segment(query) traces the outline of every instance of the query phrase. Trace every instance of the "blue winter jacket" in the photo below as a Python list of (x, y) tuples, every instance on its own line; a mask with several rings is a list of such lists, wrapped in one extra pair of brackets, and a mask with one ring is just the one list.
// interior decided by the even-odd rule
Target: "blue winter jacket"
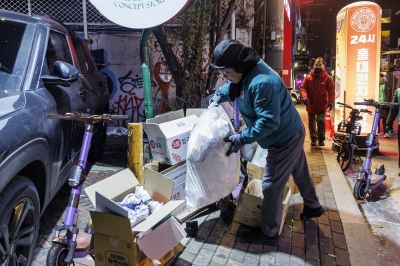
[[(239, 110), (247, 126), (247, 128), (242, 131), (241, 135), (244, 143), (248, 144), (256, 142), (264, 149), (276, 147), (284, 143), (290, 139), (300, 130), (302, 123), (300, 116), (293, 103), (286, 87), (278, 74), (261, 59), (254, 68), (243, 80), (240, 96), (236, 98)], [(229, 101), (229, 91), (230, 81), (217, 89), (215, 93), (220, 93), (222, 102)]]

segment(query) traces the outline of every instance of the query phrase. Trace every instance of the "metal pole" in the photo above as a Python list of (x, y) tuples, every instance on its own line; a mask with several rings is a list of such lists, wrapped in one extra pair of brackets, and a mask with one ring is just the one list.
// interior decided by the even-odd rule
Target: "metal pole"
[(88, 40), (88, 36), (87, 23), (87, 13), (86, 0), (82, 0), (83, 21), (84, 33), (84, 39), (85, 41)]
[(150, 119), (154, 117), (153, 110), (152, 92), (151, 87), (151, 83), (149, 65), (149, 56), (148, 43), (149, 37), (152, 31), (152, 28), (142, 30), (142, 34), (140, 42), (140, 51), (141, 65), (143, 85), (144, 92), (145, 108), (146, 119)]
[(267, 0), (264, 0), (263, 15), (263, 33), (262, 50), (262, 58), (265, 62), (266, 60), (266, 39), (267, 19)]
[(230, 38), (234, 40), (236, 39), (236, 27), (235, 23), (236, 17), (234, 12), (231, 17), (230, 26), (230, 30), (231, 34)]

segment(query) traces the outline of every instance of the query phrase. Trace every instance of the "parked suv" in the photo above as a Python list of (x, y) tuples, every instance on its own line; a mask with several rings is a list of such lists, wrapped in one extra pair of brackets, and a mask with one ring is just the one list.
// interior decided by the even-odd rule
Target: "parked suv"
[[(46, 118), (47, 114), (62, 114), (73, 111), (100, 114), (108, 111), (108, 90), (105, 78), (96, 68), (87, 46), (71, 31), (58, 22), (46, 15), (35, 15), (31, 16), (0, 10), (0, 220), (0, 265), (31, 265), (38, 235), (40, 216), (48, 203), (66, 181), (70, 168), (77, 160), (84, 133), (84, 123), (61, 120), (51, 120)], [(99, 124), (95, 130), (90, 157), (94, 160), (101, 156), (105, 140), (105, 126)]]

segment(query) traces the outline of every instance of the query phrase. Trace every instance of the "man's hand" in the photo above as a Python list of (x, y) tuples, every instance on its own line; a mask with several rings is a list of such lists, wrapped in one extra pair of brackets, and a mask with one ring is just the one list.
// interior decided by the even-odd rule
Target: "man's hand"
[(223, 139), (226, 142), (231, 142), (231, 146), (226, 155), (229, 156), (234, 152), (238, 152), (245, 144), (242, 141), (241, 134), (239, 133), (232, 135)]
[(328, 111), (331, 111), (333, 106), (332, 103), (328, 103)]
[(309, 102), (308, 98), (304, 98), (303, 101), (305, 105), (308, 105)]

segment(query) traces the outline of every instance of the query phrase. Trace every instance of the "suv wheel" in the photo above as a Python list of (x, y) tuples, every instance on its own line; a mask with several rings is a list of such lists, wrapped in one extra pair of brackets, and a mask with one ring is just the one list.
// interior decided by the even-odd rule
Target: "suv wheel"
[(25, 177), (21, 176), (16, 176), (0, 194), (0, 265), (30, 265), (33, 259), (34, 251), (37, 242), (39, 227), (40, 208), (39, 197), (35, 186), (32, 181)]

